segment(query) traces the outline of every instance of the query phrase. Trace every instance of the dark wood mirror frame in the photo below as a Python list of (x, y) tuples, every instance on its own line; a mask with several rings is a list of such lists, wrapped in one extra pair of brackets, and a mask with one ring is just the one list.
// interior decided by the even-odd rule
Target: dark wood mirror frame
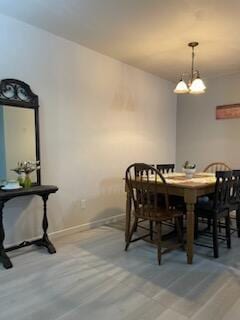
[[(22, 81), (14, 79), (4, 79), (0, 81), (0, 105), (15, 107), (32, 109), (34, 110), (35, 128), (36, 155), (36, 160), (40, 162), (40, 145), (39, 122), (39, 103), (38, 96), (33, 93), (29, 85)], [(37, 170), (37, 183), (34, 185), (41, 185), (41, 174), (40, 170)]]

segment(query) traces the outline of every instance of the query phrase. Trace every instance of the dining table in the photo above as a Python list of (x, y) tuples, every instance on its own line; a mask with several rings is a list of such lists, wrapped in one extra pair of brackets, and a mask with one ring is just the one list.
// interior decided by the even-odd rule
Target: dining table
[[(195, 206), (197, 202), (199, 197), (206, 196), (214, 192), (215, 188), (216, 181), (215, 174), (203, 172), (195, 173), (191, 178), (187, 177), (185, 173), (172, 172), (174, 173), (163, 174), (168, 186), (168, 195), (173, 195), (177, 196), (182, 197), (185, 203), (186, 207), (186, 244), (185, 248), (187, 255), (187, 263), (192, 265), (194, 254), (194, 247), (195, 213)], [(128, 186), (125, 181), (126, 201), (126, 211), (125, 234), (125, 240), (127, 240), (130, 232), (132, 216), (132, 201)], [(156, 191), (160, 194), (164, 192), (165, 188), (163, 183), (160, 180), (157, 184)]]

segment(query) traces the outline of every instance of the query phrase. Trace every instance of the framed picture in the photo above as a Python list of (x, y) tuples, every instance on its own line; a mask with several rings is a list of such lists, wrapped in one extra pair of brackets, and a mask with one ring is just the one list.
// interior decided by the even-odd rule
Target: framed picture
[(227, 105), (217, 106), (216, 109), (216, 119), (218, 120), (227, 119), (231, 119), (240, 118), (240, 102), (239, 104), (235, 104)]

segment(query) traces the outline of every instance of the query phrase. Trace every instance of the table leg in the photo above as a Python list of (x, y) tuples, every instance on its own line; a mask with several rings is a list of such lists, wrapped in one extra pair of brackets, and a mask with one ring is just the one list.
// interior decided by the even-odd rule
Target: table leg
[(126, 207), (126, 213), (125, 230), (125, 240), (126, 242), (128, 238), (130, 233), (131, 219), (131, 197), (129, 193), (130, 192), (127, 192)]
[(186, 248), (187, 254), (187, 260), (188, 264), (192, 264), (193, 262), (194, 248), (194, 238), (195, 218), (195, 205), (197, 201), (197, 194), (196, 190), (189, 189), (185, 189), (184, 192), (184, 200), (186, 205), (187, 215), (187, 244)]
[(9, 269), (13, 267), (11, 261), (5, 252), (3, 242), (4, 244), (5, 234), (3, 224), (3, 212), (4, 202), (0, 201), (0, 263), (1, 261), (5, 269)]
[(43, 204), (43, 219), (42, 223), (43, 235), (42, 239), (37, 241), (36, 244), (36, 245), (46, 247), (49, 253), (52, 254), (56, 253), (56, 250), (54, 246), (49, 239), (47, 232), (48, 226), (47, 209), (47, 204), (48, 196), (50, 195), (44, 195), (42, 196)]
[(187, 250), (187, 260), (188, 264), (192, 264), (193, 260), (194, 250), (193, 251), (194, 241), (194, 229), (195, 225), (194, 210), (195, 205), (193, 204), (188, 203), (186, 204), (187, 210)]

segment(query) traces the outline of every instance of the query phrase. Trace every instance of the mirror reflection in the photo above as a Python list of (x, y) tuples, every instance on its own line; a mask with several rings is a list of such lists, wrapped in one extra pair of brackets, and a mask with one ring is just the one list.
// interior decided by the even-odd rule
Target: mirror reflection
[[(23, 161), (36, 161), (36, 147), (35, 124), (34, 109), (23, 108), (8, 106), (0, 106), (0, 182), (12, 180), (16, 180), (17, 176), (15, 172), (12, 171), (16, 166), (18, 162)], [(32, 182), (37, 182), (36, 172), (33, 172), (31, 176)]]

